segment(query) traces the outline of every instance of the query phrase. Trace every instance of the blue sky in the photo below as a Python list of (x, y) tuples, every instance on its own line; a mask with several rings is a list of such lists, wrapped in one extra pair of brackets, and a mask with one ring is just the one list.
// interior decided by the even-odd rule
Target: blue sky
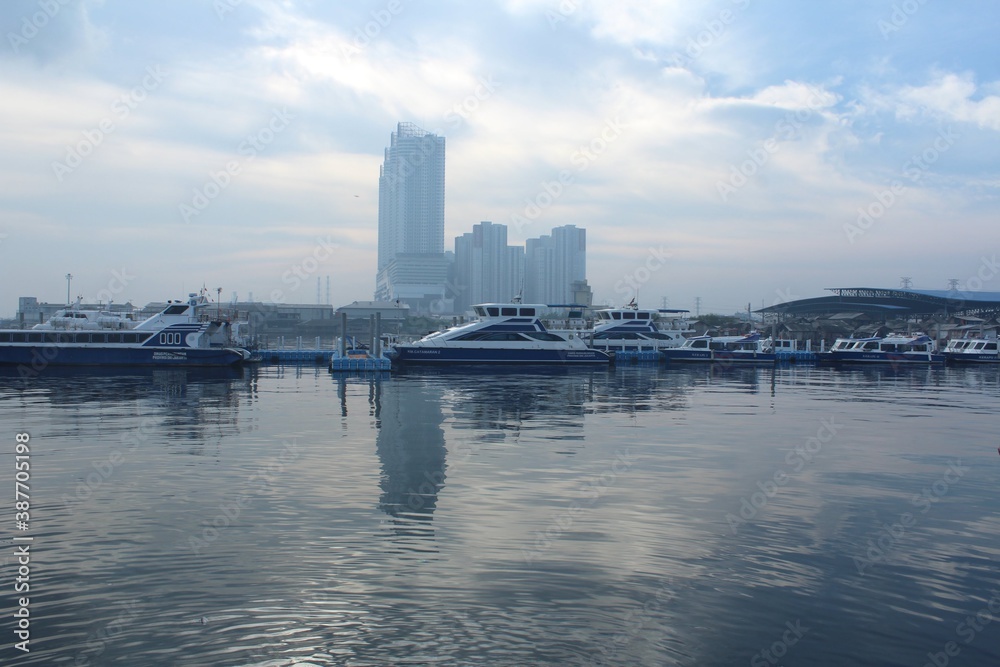
[(390, 132), (403, 120), (447, 137), (446, 248), (481, 219), (509, 225), (512, 244), (570, 223), (588, 229), (588, 278), (599, 301), (623, 304), (638, 284), (641, 305), (686, 308), (722, 313), (824, 294), (826, 286), (897, 286), (905, 275), (916, 289), (946, 289), (948, 281), (1000, 292), (995, 264), (1000, 163), (1000, 47), (993, 33), (1000, 20), (996, 2), (939, 0), (804, 2), (752, 0), (610, 2), (511, 0), (476, 2), (401, 0), (370, 2), (183, 0), (138, 3), (121, 0), (9, 0), (0, 5), (0, 172), (0, 315), (12, 315), (22, 294), (53, 302), (66, 299), (65, 273), (73, 273), (73, 294), (139, 303), (180, 297), (203, 286), (265, 301), (315, 303), (317, 278), (330, 277), (333, 304), (372, 298), (376, 262), (378, 173)]

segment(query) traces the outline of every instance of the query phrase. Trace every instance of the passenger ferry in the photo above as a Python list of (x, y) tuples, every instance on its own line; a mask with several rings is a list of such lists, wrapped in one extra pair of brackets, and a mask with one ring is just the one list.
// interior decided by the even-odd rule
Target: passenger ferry
[(125, 314), (103, 310), (85, 309), (81, 308), (82, 299), (78, 297), (77, 301), (73, 306), (58, 310), (45, 322), (34, 325), (32, 330), (117, 330), (132, 329), (136, 323)]
[(37, 372), (49, 366), (228, 366), (248, 360), (250, 352), (233, 344), (230, 322), (212, 320), (200, 311), (209, 305), (206, 298), (192, 293), (187, 302), (169, 301), (162, 311), (129, 329), (119, 330), (108, 328), (89, 329), (81, 328), (56, 329), (0, 330), (0, 364), (11, 364), (24, 366)]
[(1000, 355), (998, 355), (998, 342), (996, 338), (960, 338), (949, 341), (944, 351), (944, 355), (947, 362), (956, 363), (1000, 363)]
[(607, 352), (652, 352), (681, 346), (685, 340), (685, 334), (693, 333), (686, 320), (676, 317), (669, 320), (669, 328), (659, 326), (658, 319), (665, 314), (679, 315), (690, 311), (684, 310), (652, 309), (638, 309), (634, 299), (623, 308), (611, 309), (603, 309), (596, 312), (597, 320), (590, 338), (590, 347)]
[(747, 335), (725, 336), (704, 335), (687, 338), (681, 346), (660, 352), (668, 362), (712, 362), (735, 363), (774, 363), (777, 358), (768, 339), (761, 339), (760, 334), (756, 332)]
[(819, 361), (846, 363), (943, 363), (946, 357), (938, 351), (935, 342), (927, 335), (919, 332), (912, 334), (890, 334), (884, 337), (852, 338), (838, 338), (828, 352), (819, 354)]
[(488, 303), (474, 306), (474, 311), (479, 319), (431, 334), (411, 343), (395, 345), (388, 353), (394, 364), (558, 364), (563, 365), (608, 364), (612, 357), (604, 351), (589, 348), (584, 338), (573, 332), (557, 333), (547, 330), (539, 318), (547, 306), (538, 304), (502, 303)]

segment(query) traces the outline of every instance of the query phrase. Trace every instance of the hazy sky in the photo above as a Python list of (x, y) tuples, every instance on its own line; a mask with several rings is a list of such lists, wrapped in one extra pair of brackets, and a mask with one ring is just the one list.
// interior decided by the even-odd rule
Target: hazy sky
[(588, 229), (588, 277), (598, 300), (623, 304), (638, 284), (640, 305), (691, 308), (701, 296), (701, 312), (725, 312), (825, 294), (826, 286), (898, 286), (905, 275), (915, 288), (945, 289), (949, 279), (1000, 292), (997, 213), (1000, 188), (1000, 4), (990, 0), (754, 0), (538, 1), (534, 0), (349, 2), (234, 0), (5, 0), (0, 6), (0, 144), (0, 315), (13, 315), (20, 295), (62, 302), (70, 272), (73, 294), (138, 303), (181, 297), (203, 285), (230, 298), (316, 303), (316, 278), (330, 276), (333, 304), (372, 298), (376, 266), (378, 170), (391, 132), (401, 120), (447, 136), (446, 248), (481, 219), (509, 225), (512, 244), (570, 223)]

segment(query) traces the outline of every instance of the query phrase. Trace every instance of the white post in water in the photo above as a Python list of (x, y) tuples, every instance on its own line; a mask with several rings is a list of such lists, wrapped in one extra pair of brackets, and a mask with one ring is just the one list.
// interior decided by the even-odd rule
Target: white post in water
[(320, 336), (316, 336), (315, 339), (315, 345), (314, 349), (319, 350), (321, 347), (321, 343)]
[(373, 349), (375, 358), (381, 358), (381, 313), (376, 311), (375, 318), (375, 346)]
[(339, 349), (341, 358), (346, 357), (347, 329), (347, 311), (341, 311), (341, 335)]

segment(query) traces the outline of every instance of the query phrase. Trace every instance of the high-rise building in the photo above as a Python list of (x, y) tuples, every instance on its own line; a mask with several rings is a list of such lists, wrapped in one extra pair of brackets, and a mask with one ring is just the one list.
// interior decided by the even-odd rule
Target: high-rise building
[(507, 226), (485, 221), (474, 226), (472, 232), (455, 238), (455, 259), (452, 290), (455, 298), (454, 307), (456, 312), (463, 312), (474, 305), (486, 302), (508, 302), (522, 293), (524, 279), (524, 248), (519, 246), (507, 246)]
[(525, 263), (525, 301), (535, 303), (573, 303), (581, 290), (581, 286), (577, 283), (586, 283), (586, 230), (572, 225), (553, 228), (551, 235), (526, 240)]
[(375, 295), (376, 301), (402, 301), (418, 312), (428, 312), (444, 300), (447, 269), (444, 252), (445, 139), (421, 129), (412, 123), (399, 123), (391, 138), (380, 172), (379, 188), (378, 265)]

